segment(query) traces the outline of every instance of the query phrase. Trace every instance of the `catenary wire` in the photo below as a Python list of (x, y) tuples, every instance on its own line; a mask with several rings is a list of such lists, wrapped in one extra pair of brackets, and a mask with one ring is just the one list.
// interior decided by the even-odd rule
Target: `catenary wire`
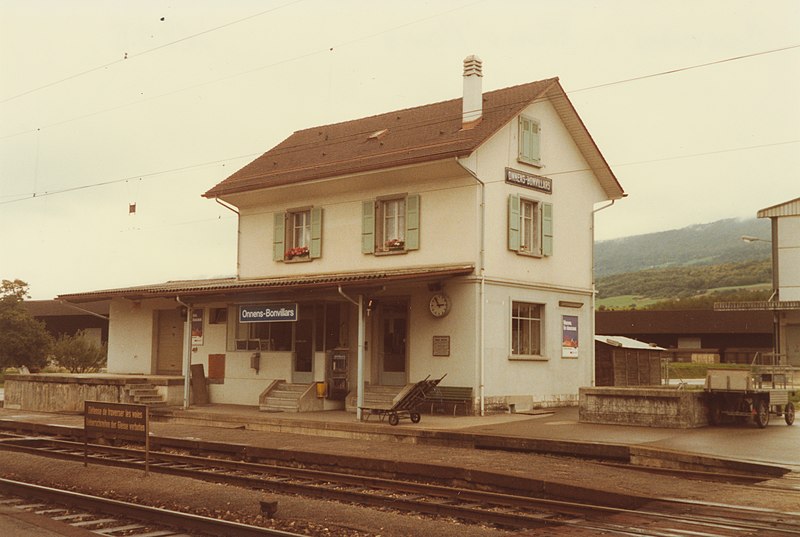
[(210, 28), (146, 50), (138, 53), (126, 53), (124, 57), (95, 67), (90, 68), (49, 83), (31, 89), (4, 99), (0, 100), (0, 105), (47, 88), (55, 86), (67, 81), (72, 80), (91, 73), (105, 69), (116, 64), (160, 50), (224, 28), (273, 12), (306, 0), (294, 0), (287, 3), (223, 24)]

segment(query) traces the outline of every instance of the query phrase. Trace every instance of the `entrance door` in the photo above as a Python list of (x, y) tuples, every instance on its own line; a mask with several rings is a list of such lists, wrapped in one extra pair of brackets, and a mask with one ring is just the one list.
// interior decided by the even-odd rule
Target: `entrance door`
[(379, 347), (380, 377), (379, 381), (381, 385), (401, 386), (407, 383), (406, 363), (407, 357), (408, 311), (406, 301), (391, 303), (381, 303), (380, 308)]
[(786, 349), (784, 351), (787, 356), (787, 361), (789, 365), (796, 367), (800, 366), (800, 324), (788, 324), (783, 327), (785, 336)]
[(292, 382), (306, 384), (313, 382), (313, 328), (314, 326), (313, 319), (301, 319), (297, 321), (295, 328), (295, 348), (292, 378)]
[(156, 368), (158, 374), (182, 374), (183, 339), (184, 331), (184, 320), (179, 309), (170, 309), (170, 310), (157, 310), (158, 324), (157, 364)]

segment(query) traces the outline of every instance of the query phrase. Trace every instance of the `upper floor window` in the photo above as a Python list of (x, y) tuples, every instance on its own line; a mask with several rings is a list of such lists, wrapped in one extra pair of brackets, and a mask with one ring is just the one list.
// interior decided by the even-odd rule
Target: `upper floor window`
[(419, 195), (401, 195), (385, 197), (363, 202), (362, 213), (362, 253), (388, 253), (395, 252), (399, 253), (419, 248), (419, 211), (420, 205)]
[(541, 164), (540, 143), (540, 137), (541, 129), (538, 121), (524, 116), (519, 116), (519, 133), (518, 138), (519, 142), (518, 155), (518, 161), (537, 166)]
[(273, 258), (277, 261), (295, 261), (315, 259), (321, 256), (322, 230), (322, 208), (302, 208), (275, 214), (273, 248)]
[(551, 204), (521, 197), (517, 194), (511, 194), (509, 198), (508, 223), (508, 248), (521, 254), (537, 256), (550, 256), (553, 252), (553, 208)]

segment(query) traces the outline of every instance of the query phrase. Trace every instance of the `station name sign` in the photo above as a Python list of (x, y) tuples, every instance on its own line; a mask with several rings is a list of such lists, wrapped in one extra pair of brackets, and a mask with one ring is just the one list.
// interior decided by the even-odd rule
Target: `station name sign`
[(294, 322), (298, 320), (298, 306), (295, 302), (285, 304), (271, 304), (239, 305), (239, 323), (268, 322)]
[(505, 183), (514, 184), (549, 194), (552, 194), (552, 179), (545, 177), (523, 172), (509, 168), (505, 168)]

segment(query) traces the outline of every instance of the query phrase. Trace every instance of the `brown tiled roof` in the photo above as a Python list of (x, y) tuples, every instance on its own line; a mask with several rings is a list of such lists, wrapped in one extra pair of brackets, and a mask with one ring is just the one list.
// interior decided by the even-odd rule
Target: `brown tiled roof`
[(382, 114), (355, 120), (297, 131), (285, 140), (208, 191), (203, 196), (210, 198), (265, 188), (444, 159), (467, 156), (535, 100), (550, 97), (567, 125), (577, 130), (578, 145), (595, 171), (602, 167), (601, 182), (611, 198), (622, 197), (622, 189), (569, 102), (557, 79), (553, 78), (483, 93), (483, 117), (471, 128), (462, 130), (462, 98)]
[(339, 285), (348, 286), (356, 286), (366, 284), (378, 285), (392, 282), (468, 275), (474, 271), (474, 264), (458, 264), (412, 267), (395, 269), (312, 274), (297, 276), (288, 276), (253, 279), (221, 278), (215, 279), (170, 281), (165, 283), (60, 295), (58, 299), (76, 303), (121, 298), (136, 300), (155, 298), (191, 297), (226, 294), (235, 294), (276, 290), (326, 288), (335, 288)]

